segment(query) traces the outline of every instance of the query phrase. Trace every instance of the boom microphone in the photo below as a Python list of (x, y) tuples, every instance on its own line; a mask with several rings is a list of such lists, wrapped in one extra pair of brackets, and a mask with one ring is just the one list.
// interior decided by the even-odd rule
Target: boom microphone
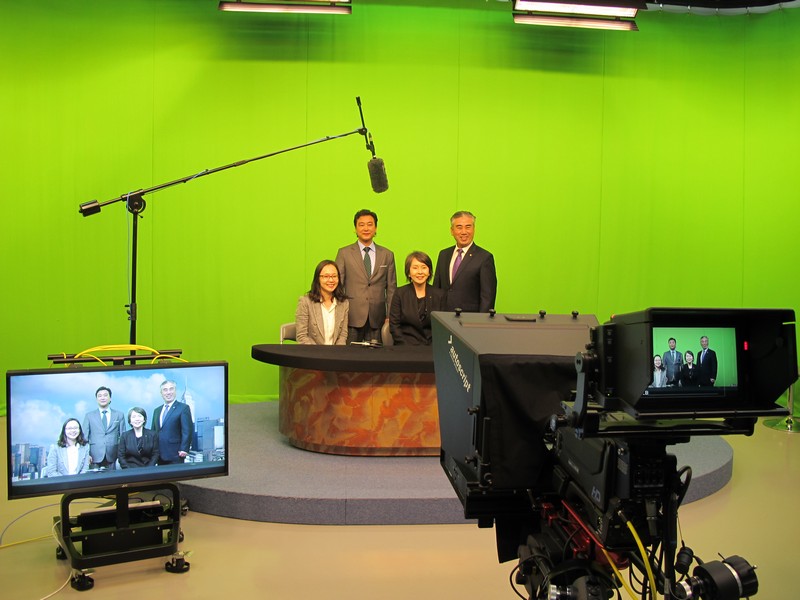
[(385, 192), (388, 188), (388, 181), (384, 161), (384, 160), (380, 158), (374, 157), (368, 161), (368, 169), (372, 188), (375, 193), (380, 193)]
[(388, 188), (388, 181), (385, 169), (384, 161), (376, 156), (374, 143), (371, 135), (366, 127), (363, 114), (360, 97), (356, 97), (356, 100), (360, 115), (362, 127), (359, 131), (364, 136), (367, 150), (371, 152), (373, 158), (368, 161), (368, 169), (372, 188), (375, 193), (380, 193), (385, 192)]

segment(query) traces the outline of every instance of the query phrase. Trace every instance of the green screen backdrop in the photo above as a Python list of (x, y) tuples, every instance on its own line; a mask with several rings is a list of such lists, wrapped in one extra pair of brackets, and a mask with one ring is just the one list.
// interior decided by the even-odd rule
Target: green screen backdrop
[(131, 219), (120, 202), (87, 219), (78, 214), (78, 204), (94, 199), (102, 201), (229, 163), (359, 128), (355, 97), (360, 95), (379, 155), (386, 160), (390, 191), (377, 196), (370, 189), (363, 137), (350, 136), (222, 172), (148, 195), (140, 223), (138, 343), (161, 349), (181, 348), (188, 360), (229, 360), (231, 393), (241, 402), (277, 396), (277, 368), (250, 359), (252, 344), (277, 342), (280, 324), (293, 320), (297, 298), (308, 289), (314, 265), (354, 239), (352, 216), (367, 207), (379, 213), (378, 243), (393, 249), (399, 264), (412, 249), (435, 254), (451, 243), (448, 218), (457, 209), (477, 214), (476, 242), (495, 253), (499, 278), (498, 311), (594, 312), (602, 323), (612, 314), (658, 306), (799, 308), (797, 279), (800, 170), (797, 163), (800, 122), (800, 9), (734, 17), (641, 12), (638, 33), (546, 29), (513, 24), (508, 3), (479, 0), (397, 1), (355, 0), (351, 17), (221, 13), (215, 0), (131, 0), (124, 2), (39, 0), (5, 5), (0, 23), (0, 164), (2, 168), (2, 370), (47, 366), (46, 355), (129, 341), (127, 314)]

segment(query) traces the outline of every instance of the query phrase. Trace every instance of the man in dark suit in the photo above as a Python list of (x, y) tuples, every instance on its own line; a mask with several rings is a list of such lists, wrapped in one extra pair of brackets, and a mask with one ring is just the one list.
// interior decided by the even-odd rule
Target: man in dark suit
[(125, 418), (122, 412), (109, 408), (112, 400), (112, 392), (108, 387), (102, 386), (96, 390), (97, 409), (91, 411), (85, 415), (82, 425), (84, 435), (89, 442), (92, 467), (102, 467), (108, 469), (115, 469), (118, 451), (119, 439), (125, 429)]
[(701, 349), (698, 353), (697, 363), (699, 378), (699, 382), (701, 386), (714, 386), (717, 376), (717, 360), (716, 353), (712, 350), (708, 348), (709, 342), (707, 335), (700, 338)]
[(459, 308), (466, 312), (487, 312), (495, 307), (497, 287), (497, 280), (494, 259), (491, 253), (473, 243), (476, 217), (468, 211), (458, 211), (451, 218), (451, 233), (456, 242), (455, 246), (442, 250), (438, 257), (433, 285), (447, 292), (447, 308), (451, 310)]
[(395, 260), (393, 252), (374, 243), (378, 221), (377, 215), (372, 211), (366, 209), (356, 212), (354, 219), (354, 224), (357, 242), (339, 249), (335, 261), (339, 269), (340, 280), (349, 299), (348, 343), (377, 340), (381, 339), (381, 328), (387, 319), (388, 309), (397, 286)]
[(683, 361), (682, 352), (676, 349), (676, 339), (672, 337), (668, 339), (669, 350), (662, 355), (662, 363), (666, 371), (666, 386), (677, 386)]
[(191, 410), (187, 404), (176, 401), (177, 387), (175, 381), (167, 380), (161, 384), (160, 389), (164, 404), (155, 409), (151, 426), (158, 438), (159, 455), (158, 464), (164, 464), (183, 463), (189, 452), (193, 430)]

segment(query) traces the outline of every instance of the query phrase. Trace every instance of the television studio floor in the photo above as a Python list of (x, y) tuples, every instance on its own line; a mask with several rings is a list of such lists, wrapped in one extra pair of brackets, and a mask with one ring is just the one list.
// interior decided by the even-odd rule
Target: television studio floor
[[(68, 585), (53, 597), (120, 598), (167, 598), (200, 600), (230, 596), (282, 600), (323, 597), (329, 600), (430, 598), (434, 599), (515, 598), (507, 579), (513, 563), (497, 564), (493, 532), (468, 524), (418, 525), (299, 525), (246, 521), (190, 512), (181, 522), (185, 540), (180, 549), (191, 552), (189, 573), (172, 575), (164, 570), (165, 557), (97, 568), (93, 574), (95, 585), (91, 591), (78, 592)], [(737, 436), (726, 438), (735, 451), (732, 482), (711, 496), (687, 505), (681, 510), (681, 526), (685, 541), (705, 560), (715, 560), (717, 554), (738, 554), (757, 566), (760, 585), (758, 597), (767, 600), (795, 597), (798, 564), (796, 544), (800, 536), (798, 513), (800, 493), (800, 435), (774, 431), (758, 423), (754, 437)], [(5, 492), (0, 498), (0, 579), (3, 598), (10, 600), (43, 598), (59, 589), (71, 574), (68, 563), (55, 560), (55, 542), (48, 536), (60, 497), (7, 501)], [(5, 419), (0, 417), (2, 460), (6, 463)]]

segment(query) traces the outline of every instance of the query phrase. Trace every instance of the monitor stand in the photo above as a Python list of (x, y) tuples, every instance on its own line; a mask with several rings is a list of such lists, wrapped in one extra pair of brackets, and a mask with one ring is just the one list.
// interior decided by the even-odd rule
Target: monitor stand
[[(57, 557), (63, 559), (69, 558), (73, 571), (71, 586), (81, 591), (93, 588), (94, 582), (84, 571), (90, 568), (163, 556), (172, 555), (172, 560), (166, 563), (165, 568), (168, 572), (179, 573), (188, 571), (189, 565), (178, 550), (178, 545), (182, 538), (180, 527), (181, 505), (180, 491), (176, 484), (168, 483), (111, 488), (67, 494), (62, 497), (60, 517), (54, 517), (58, 530), (59, 546)], [(78, 499), (104, 497), (111, 496), (115, 499), (107, 505), (82, 511), (70, 517), (70, 505)], [(133, 501), (132, 494), (156, 490), (152, 501)], [(165, 501), (155, 499), (161, 496)]]

